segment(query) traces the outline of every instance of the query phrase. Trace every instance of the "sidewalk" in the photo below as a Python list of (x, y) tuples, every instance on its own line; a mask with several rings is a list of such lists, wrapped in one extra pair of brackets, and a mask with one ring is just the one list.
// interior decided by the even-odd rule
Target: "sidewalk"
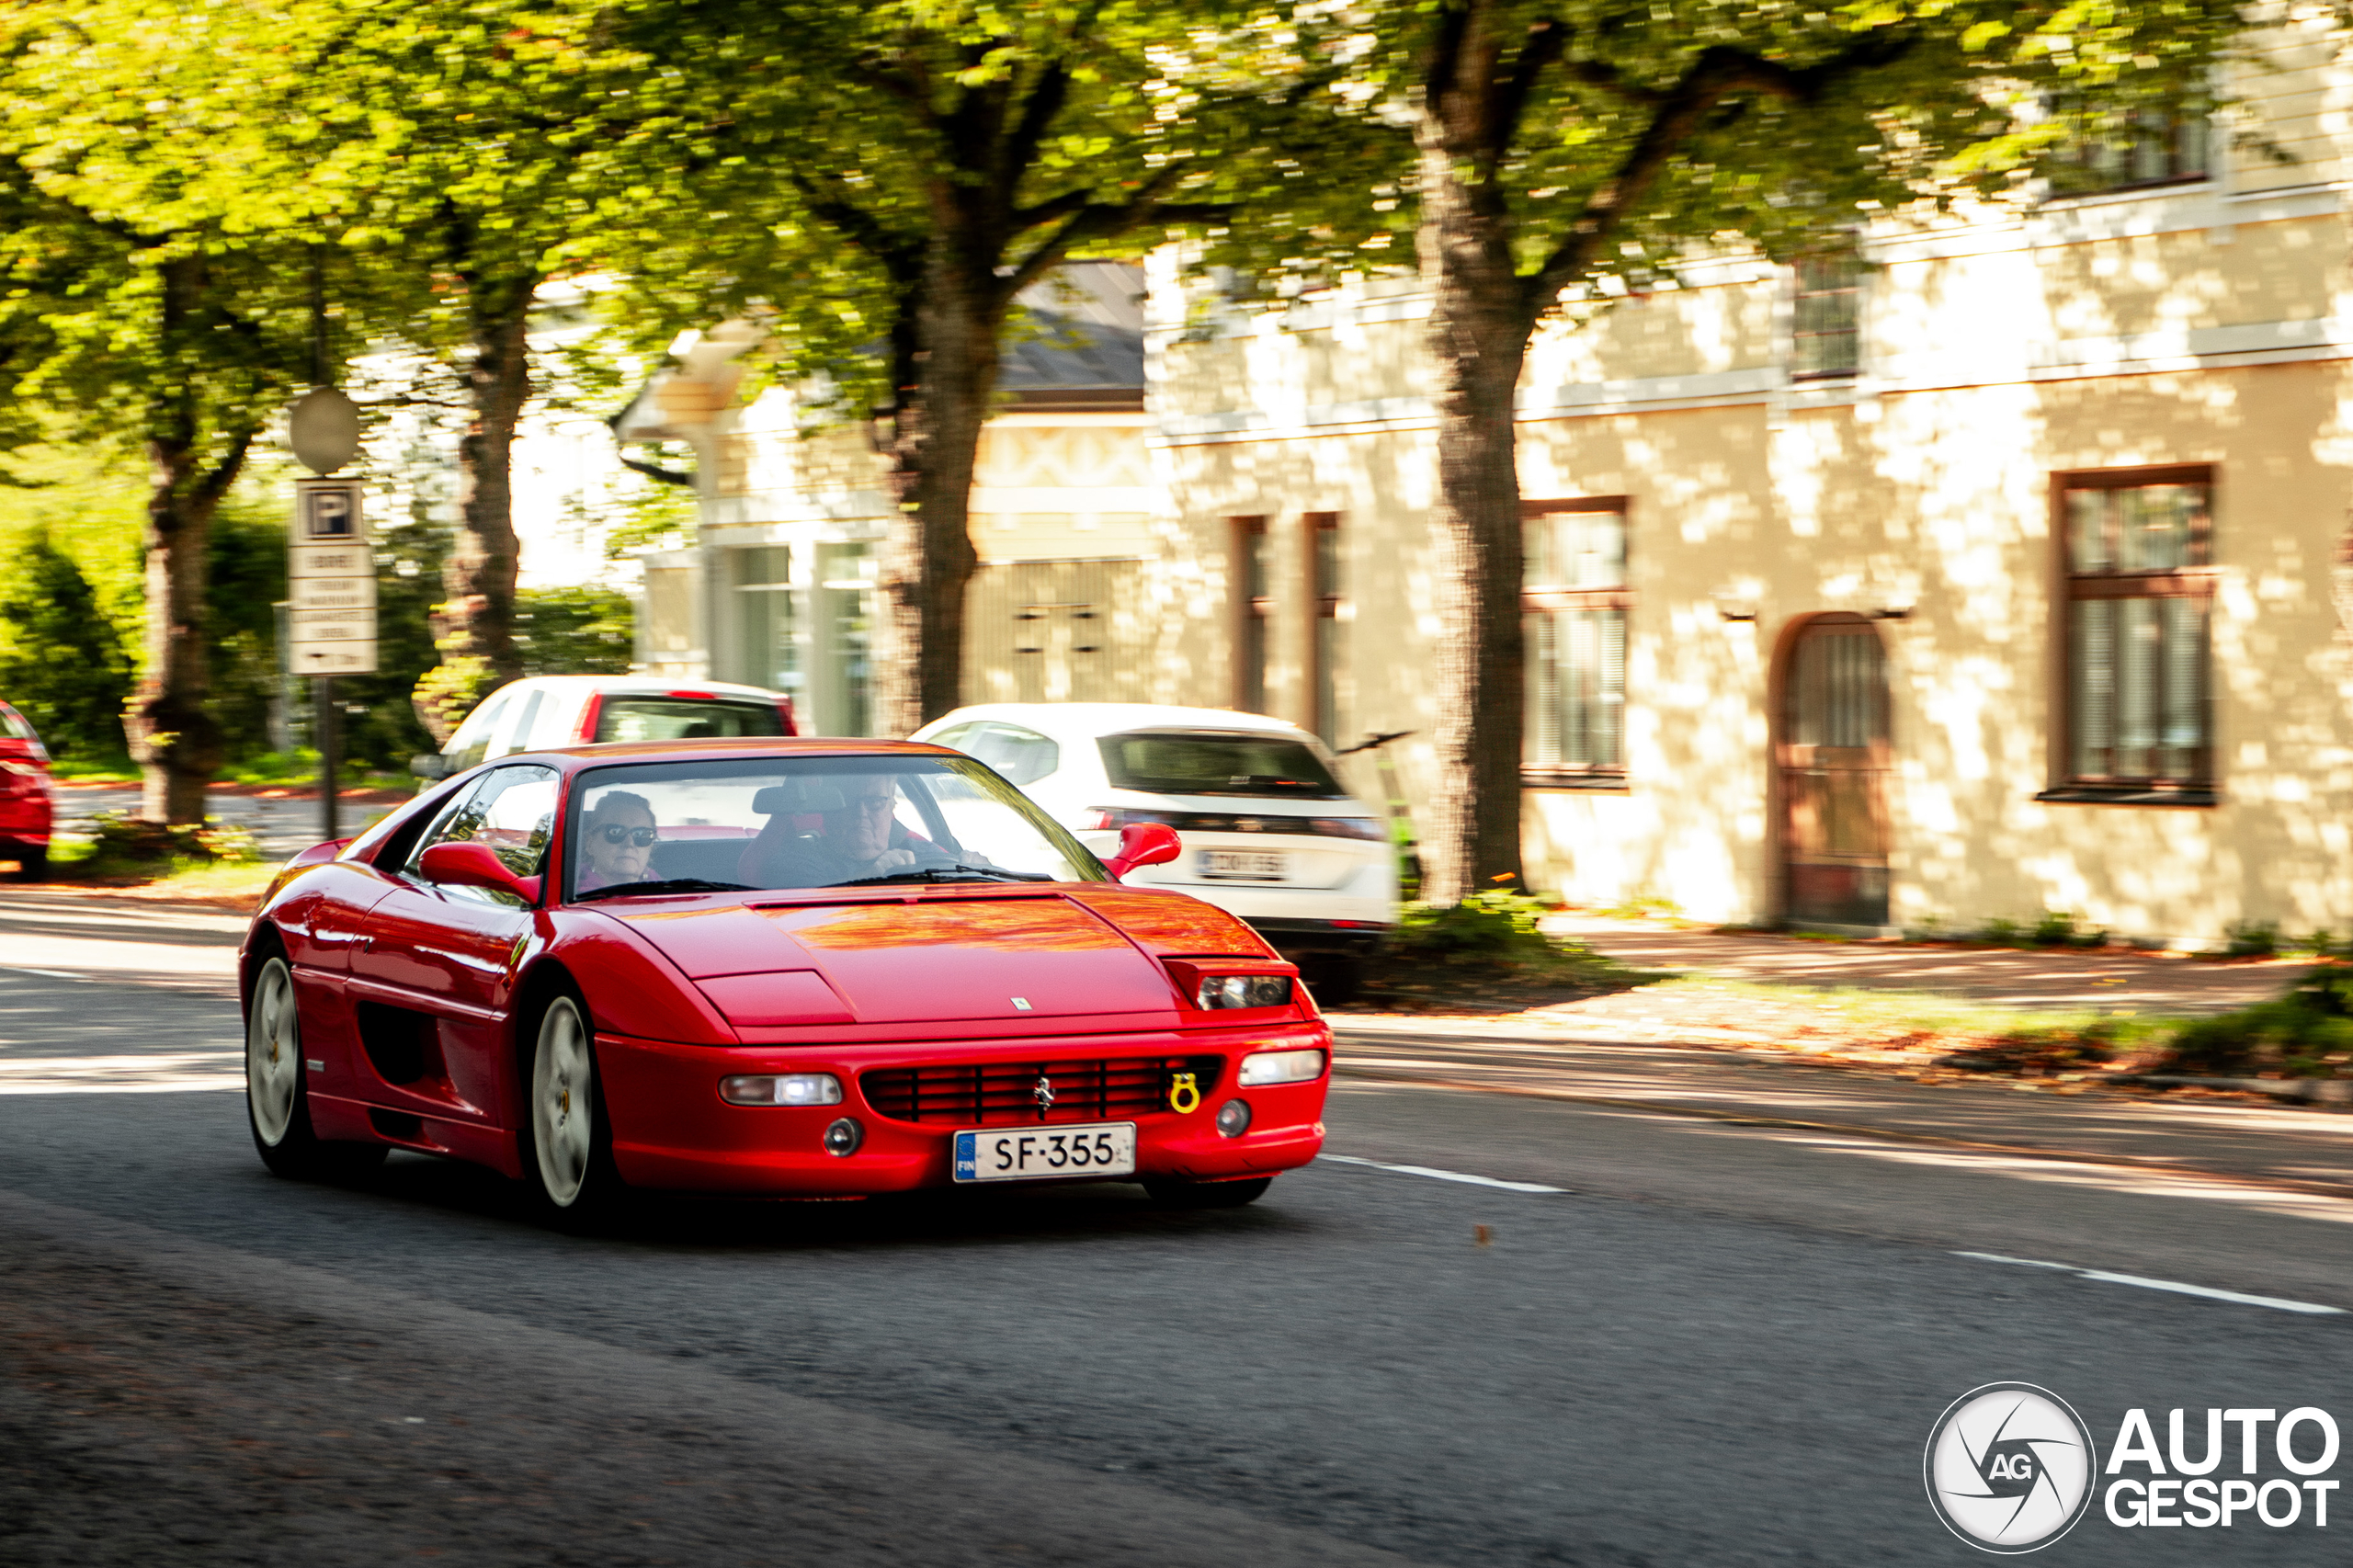
[(2305, 965), (2293, 960), (2222, 961), (2131, 949), (1991, 949), (1957, 944), (1823, 940), (1764, 934), (1721, 934), (1704, 929), (1678, 929), (1662, 921), (1609, 919), (1570, 913), (1547, 919), (1545, 928), (1636, 968), (1690, 971), (1725, 979), (1813, 986), (1923, 992), (1984, 1004), (2027, 1009), (2131, 1008), (2168, 1016), (2222, 1013), (2272, 997)]

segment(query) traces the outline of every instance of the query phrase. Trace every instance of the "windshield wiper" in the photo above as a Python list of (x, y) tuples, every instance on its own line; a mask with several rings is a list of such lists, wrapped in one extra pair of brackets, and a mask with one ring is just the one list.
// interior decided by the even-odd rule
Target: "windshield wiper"
[(974, 879), (1050, 882), (1059, 880), (1050, 874), (1018, 872), (998, 868), (973, 867), (959, 863), (950, 867), (911, 869), (833, 884), (840, 888), (901, 882), (950, 882)]
[(688, 878), (614, 884), (575, 894), (574, 902), (585, 902), (620, 896), (652, 895), (678, 893), (756, 891), (747, 884)]

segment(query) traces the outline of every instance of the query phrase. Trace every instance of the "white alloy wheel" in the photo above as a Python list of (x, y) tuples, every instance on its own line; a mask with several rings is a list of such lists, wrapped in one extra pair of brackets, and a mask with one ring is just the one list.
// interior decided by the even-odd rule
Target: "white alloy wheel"
[(289, 966), (283, 958), (274, 957), (266, 961), (256, 983), (250, 1007), (246, 1057), (247, 1090), (256, 1134), (267, 1147), (274, 1149), (285, 1141), (293, 1124), (302, 1067), (295, 999)]
[(559, 996), (550, 1003), (540, 1021), (533, 1065), (531, 1103), (532, 1138), (541, 1184), (548, 1199), (558, 1209), (568, 1209), (578, 1200), (588, 1178), (594, 1142), (594, 1102), (591, 1057), (587, 1032), (578, 1006), (571, 997)]

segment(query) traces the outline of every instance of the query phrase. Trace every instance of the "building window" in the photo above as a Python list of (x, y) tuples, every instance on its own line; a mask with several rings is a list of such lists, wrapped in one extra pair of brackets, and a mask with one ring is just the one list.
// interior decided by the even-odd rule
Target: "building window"
[(803, 684), (800, 623), (805, 616), (805, 593), (791, 578), (791, 550), (780, 545), (730, 550), (737, 600), (737, 617), (742, 637), (738, 667), (745, 681), (801, 698)]
[(1850, 255), (1798, 259), (1794, 267), (1795, 283), (1791, 373), (1796, 380), (1846, 379), (1859, 373), (1861, 267)]
[(2211, 570), (2211, 471), (2202, 467), (2065, 475), (2059, 481), (2059, 510), (2064, 556), (2066, 697), (2063, 783), (2045, 798), (2201, 802), (2211, 801), (2213, 784), (2209, 629), (2214, 581)]
[(2210, 175), (2211, 128), (2209, 111), (2200, 104), (2175, 108), (2154, 108), (2113, 112), (2092, 119), (2068, 140), (2048, 168), (2053, 195), (2084, 195), (2201, 180)]
[(1610, 786), (1623, 782), (1626, 627), (1631, 597), (1627, 585), (1624, 497), (1524, 503), (1525, 570), (1523, 597), (1528, 649), (1528, 710), (1523, 770), (1525, 781), (1532, 785)]
[(815, 722), (808, 733), (861, 737), (871, 733), (870, 627), (878, 562), (870, 540), (818, 544), (815, 549), (814, 626), (808, 684)]
[(1331, 744), (1336, 744), (1340, 721), (1338, 693), (1343, 653), (1341, 608), (1343, 591), (1340, 516), (1335, 513), (1303, 514), (1302, 520), (1306, 547), (1307, 624), (1310, 678), (1307, 684), (1313, 706), (1307, 727)]
[(1230, 517), (1229, 572), (1233, 625), (1233, 686), (1230, 706), (1241, 711), (1257, 713), (1265, 711), (1268, 626), (1272, 612), (1267, 518), (1261, 516)]

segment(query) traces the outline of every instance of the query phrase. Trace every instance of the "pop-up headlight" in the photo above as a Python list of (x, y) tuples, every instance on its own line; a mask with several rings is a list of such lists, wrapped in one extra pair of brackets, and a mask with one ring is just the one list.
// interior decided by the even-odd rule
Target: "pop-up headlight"
[(1196, 990), (1196, 1006), (1204, 1010), (1286, 1006), (1292, 999), (1293, 980), (1286, 975), (1244, 974), (1202, 976)]

